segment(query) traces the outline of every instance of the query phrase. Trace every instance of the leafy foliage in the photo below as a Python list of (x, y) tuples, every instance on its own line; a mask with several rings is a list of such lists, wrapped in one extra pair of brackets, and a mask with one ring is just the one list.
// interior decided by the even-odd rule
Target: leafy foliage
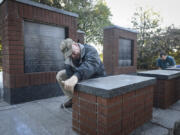
[(103, 28), (106, 26), (111, 24), (110, 19), (111, 13), (105, 2), (102, 0), (95, 0), (97, 1), (91, 0), (33, 0), (35, 1), (55, 7), (69, 11), (79, 14), (78, 23), (78, 29), (79, 29), (85, 32), (86, 35), (85, 40), (86, 43), (92, 42), (99, 45), (99, 44), (102, 45), (103, 37)]
[(169, 28), (162, 29), (160, 26), (161, 19), (159, 14), (151, 9), (144, 10), (144, 9), (140, 7), (134, 14), (132, 21), (134, 29), (135, 29), (139, 32), (138, 37), (137, 43), (138, 53), (138, 62), (137, 64), (139, 69), (152, 69), (156, 68), (156, 60), (158, 57), (160, 52), (163, 51), (175, 57), (177, 63), (180, 61), (178, 57), (180, 56), (180, 29), (175, 28), (173, 25), (168, 27)]

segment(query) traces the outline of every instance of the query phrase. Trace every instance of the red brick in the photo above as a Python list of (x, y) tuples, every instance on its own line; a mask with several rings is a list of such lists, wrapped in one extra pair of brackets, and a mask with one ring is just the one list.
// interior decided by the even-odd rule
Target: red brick
[(107, 98), (97, 97), (97, 103), (101, 105), (108, 106), (114, 105), (115, 104), (122, 103), (122, 96), (118, 96), (111, 98)]
[(85, 134), (93, 135), (97, 135), (97, 133), (95, 129), (90, 129), (90, 127), (83, 125), (85, 124), (80, 124), (80, 131)]
[(72, 122), (73, 128), (78, 129), (79, 129), (79, 122), (77, 120), (73, 119), (72, 118)]
[(79, 106), (77, 104), (73, 104), (72, 107), (73, 111), (79, 112), (80, 110)]
[[(80, 118), (81, 116), (84, 117), (82, 116), (87, 117), (93, 120), (96, 120), (97, 118), (96, 112), (90, 112), (87, 110), (80, 107)], [(77, 108), (76, 110), (78, 111)], [(74, 109), (73, 108), (73, 110), (74, 110)]]
[(122, 109), (122, 103), (116, 103), (118, 104), (113, 104), (115, 105), (108, 107), (110, 106), (106, 106), (98, 105), (98, 114), (103, 114), (101, 115), (109, 116), (118, 112), (122, 111), (123, 107)]
[(79, 105), (79, 97), (73, 96), (72, 100), (73, 104)]
[(73, 110), (72, 117), (74, 120), (79, 120), (79, 113)]
[(83, 99), (93, 103), (96, 103), (96, 96), (82, 92), (79, 92), (79, 96), (81, 100), (81, 97)]
[(80, 107), (92, 112), (96, 112), (97, 111), (97, 107), (96, 104), (89, 102), (86, 101), (82, 99), (81, 98), (79, 104), (80, 102)]

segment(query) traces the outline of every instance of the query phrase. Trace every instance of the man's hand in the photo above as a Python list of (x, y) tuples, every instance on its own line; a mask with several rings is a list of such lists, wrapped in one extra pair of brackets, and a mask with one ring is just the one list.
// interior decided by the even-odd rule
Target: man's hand
[(74, 92), (74, 88), (78, 81), (78, 80), (77, 76), (73, 75), (73, 76), (65, 81), (62, 81), (62, 82), (64, 85), (64, 89), (72, 92), (73, 93)]

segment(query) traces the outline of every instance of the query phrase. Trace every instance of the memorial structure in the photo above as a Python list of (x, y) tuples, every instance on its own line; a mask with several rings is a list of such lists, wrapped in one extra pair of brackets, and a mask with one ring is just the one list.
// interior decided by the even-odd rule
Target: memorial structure
[(122, 134), (126, 135), (133, 131), (133, 130), (151, 119), (152, 115), (153, 101), (153, 92), (154, 86), (156, 79), (152, 77), (147, 77), (128, 75), (118, 75), (116, 76), (111, 76), (93, 79), (91, 79), (78, 83), (75, 89), (73, 100), (73, 129), (78, 132), (82, 134), (87, 134), (91, 135), (100, 134), (108, 135), (111, 134), (118, 135)]
[(157, 78), (157, 82), (154, 89), (154, 106), (157, 107), (165, 109), (167, 108), (174, 103), (179, 99), (179, 87), (177, 87), (179, 83), (178, 84), (178, 80), (180, 80), (180, 71), (162, 70), (152, 70), (148, 71), (138, 72), (137, 74), (142, 76), (155, 77)]
[(4, 96), (4, 100), (11, 104), (29, 101), (37, 99), (46, 98), (59, 95), (62, 93), (56, 81), (56, 72), (64, 68), (63, 57), (60, 51), (59, 47), (61, 40), (68, 37), (74, 39), (72, 40), (77, 41), (77, 19), (78, 15), (74, 13), (65, 11), (29, 0), (4, 0), (0, 5), (0, 35), (2, 38), (2, 46), (3, 74)]
[(108, 75), (113, 75), (125, 73), (135, 73), (137, 67), (136, 67), (137, 47), (137, 32), (129, 29), (124, 28), (117, 26), (109, 26), (104, 28), (103, 51), (103, 62), (105, 66), (105, 69)]

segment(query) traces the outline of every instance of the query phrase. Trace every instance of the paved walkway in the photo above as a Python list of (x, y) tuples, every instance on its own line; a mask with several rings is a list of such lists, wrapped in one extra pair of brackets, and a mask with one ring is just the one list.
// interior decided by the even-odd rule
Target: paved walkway
[(65, 99), (64, 95), (60, 97), (50, 98), (48, 99), (35, 101), (22, 104), (14, 105), (9, 105), (1, 100), (0, 105), (0, 135), (77, 135), (72, 129), (72, 116), (71, 112), (72, 110), (65, 111), (64, 109), (60, 109), (60, 105)]
[[(64, 96), (59, 96), (61, 97), (56, 97), (47, 99), (34, 101), (16, 105), (10, 105), (5, 102), (1, 101), (0, 104), (0, 135), (77, 135), (77, 133), (72, 130), (72, 118), (71, 109), (67, 110), (66, 110), (59, 108), (60, 104), (64, 102), (65, 98)], [(174, 125), (176, 121), (180, 120), (180, 101), (177, 102), (177, 103), (172, 106), (168, 109), (164, 110), (160, 109), (154, 109), (153, 112), (153, 119), (139, 128), (134, 131), (131, 135), (174, 135), (172, 134), (174, 126)]]
[[(3, 101), (0, 96), (0, 135), (79, 135), (72, 130), (72, 109), (66, 110), (60, 108), (60, 104), (64, 102), (65, 98), (66, 97), (62, 96), (41, 100), (34, 101), (16, 105), (10, 105)], [(137, 129), (130, 134), (132, 135), (180, 135), (180, 123), (179, 125), (178, 134), (173, 134), (175, 122), (180, 121), (180, 100), (168, 109), (164, 110), (155, 108), (153, 110), (153, 117), (151, 121), (147, 123)], [(2, 88), (2, 72), (0, 72), (0, 95), (2, 95), (3, 93)]]

